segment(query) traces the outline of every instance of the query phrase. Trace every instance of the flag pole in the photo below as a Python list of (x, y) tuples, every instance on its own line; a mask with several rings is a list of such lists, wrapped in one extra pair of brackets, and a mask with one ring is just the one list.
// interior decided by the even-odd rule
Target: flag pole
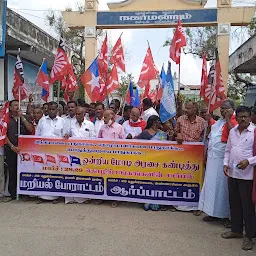
[[(18, 137), (20, 136), (21, 132), (21, 119), (19, 116), (18, 121)], [(21, 96), (20, 85), (19, 87), (19, 112), (21, 108)], [(18, 191), (17, 189), (16, 196), (16, 200), (19, 201), (19, 196)], [(18, 54), (20, 57), (21, 50), (22, 49), (18, 48)], [(19, 175), (17, 175), (17, 184), (20, 184), (18, 183), (19, 179)]]
[(60, 100), (60, 83), (62, 82), (58, 81), (58, 85), (57, 94), (57, 100), (58, 106), (59, 108)]

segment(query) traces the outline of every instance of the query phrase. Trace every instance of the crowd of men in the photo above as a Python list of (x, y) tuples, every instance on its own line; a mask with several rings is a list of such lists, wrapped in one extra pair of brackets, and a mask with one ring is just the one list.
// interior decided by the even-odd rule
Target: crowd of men
[[(188, 142), (204, 142), (207, 146), (204, 184), (202, 189), (198, 208), (184, 207), (174, 207), (178, 210), (185, 211), (192, 211), (196, 215), (200, 215), (202, 211), (208, 215), (202, 219), (207, 222), (224, 220), (225, 227), (231, 228), (231, 231), (223, 233), (222, 238), (243, 238), (243, 230), (245, 225), (245, 234), (242, 246), (243, 250), (251, 250), (253, 246), (252, 240), (256, 233), (256, 225), (255, 208), (252, 196), (254, 173), (254, 167), (256, 163), (256, 156), (253, 150), (256, 146), (255, 132), (256, 114), (256, 109), (240, 106), (236, 110), (232, 100), (225, 100), (220, 107), (221, 117), (213, 119), (213, 115), (207, 114), (207, 108), (198, 107), (196, 103), (189, 101), (184, 106), (182, 115), (169, 120), (165, 123), (161, 123), (159, 115), (150, 99), (144, 99), (141, 109), (126, 106), (121, 108), (119, 100), (114, 100), (106, 107), (102, 102), (87, 104), (82, 100), (70, 101), (66, 105), (53, 102), (46, 103), (41, 107), (32, 104), (31, 96), (25, 116), (19, 108), (19, 101), (10, 101), (10, 119), (7, 132), (7, 143), (5, 148), (0, 147), (0, 202), (7, 202), (16, 199), (17, 185), (17, 154), (19, 154), (18, 135), (32, 135), (48, 137), (76, 138), (87, 139), (93, 138), (116, 139), (175, 140), (179, 143)], [(70, 197), (65, 199), (65, 203), (88, 203), (90, 199)], [(36, 202), (52, 201), (54, 204), (59, 202), (59, 198), (51, 196), (41, 196)], [(162, 206), (154, 205), (144, 205), (145, 210), (159, 210)], [(8, 173), (5, 177), (4, 164), (4, 154), (6, 159)], [(7, 191), (10, 196), (5, 196)], [(102, 203), (99, 199), (96, 203)], [(8, 182), (8, 188), (5, 187)]]

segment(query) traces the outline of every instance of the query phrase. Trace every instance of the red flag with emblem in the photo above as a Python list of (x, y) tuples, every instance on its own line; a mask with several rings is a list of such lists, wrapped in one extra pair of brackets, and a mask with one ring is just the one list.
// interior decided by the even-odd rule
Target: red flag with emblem
[(207, 64), (206, 55), (204, 52), (202, 56), (203, 62), (202, 69), (201, 84), (200, 92), (200, 96), (202, 99), (205, 95), (205, 90), (207, 86), (208, 82), (207, 71)]
[(105, 39), (102, 45), (99, 57), (98, 58), (99, 73), (102, 77), (106, 78), (108, 73), (108, 39), (107, 34), (105, 38)]
[(114, 65), (110, 74), (109, 75), (107, 82), (107, 86), (106, 91), (107, 89), (107, 94), (109, 94), (113, 92), (115, 90), (120, 87), (120, 85), (118, 79), (118, 74), (117, 70), (116, 65)]
[(184, 30), (183, 30), (180, 18), (179, 17), (177, 27), (174, 34), (172, 41), (172, 43), (170, 49), (170, 57), (176, 64), (180, 64), (181, 48), (185, 46), (186, 46), (186, 39)]
[(9, 102), (10, 101), (6, 102), (2, 108), (0, 108), (0, 146), (4, 146), (6, 143), (6, 139), (7, 129), (9, 121)]
[(67, 156), (59, 155), (58, 154), (59, 163), (68, 163), (69, 165), (69, 158)]
[(68, 58), (66, 54), (66, 48), (64, 40), (65, 39), (61, 36), (58, 49), (51, 72), (50, 77), (50, 84), (53, 84), (54, 82), (59, 80), (59, 81), (63, 80), (64, 76), (68, 74), (69, 70), (69, 62)]
[[(155, 65), (150, 47), (149, 46), (143, 63), (141, 73), (139, 78), (138, 85), (142, 88), (148, 86), (149, 86), (151, 80), (156, 79), (159, 73)], [(148, 89), (149, 91), (149, 88)]]
[(56, 160), (55, 156), (50, 155), (46, 154), (46, 163), (48, 163), (48, 162), (56, 164)]
[(220, 61), (218, 56), (218, 52), (216, 50), (216, 58), (212, 63), (209, 73), (208, 78), (208, 82), (207, 86), (205, 90), (205, 94), (204, 99), (206, 104), (209, 105), (210, 103), (210, 112), (212, 112), (221, 106), (222, 102), (226, 99), (225, 90), (222, 76), (221, 72), (221, 68)]
[(78, 90), (77, 80), (75, 75), (74, 72), (73, 66), (69, 63), (69, 71), (68, 75), (66, 75), (62, 81), (62, 87), (64, 91), (64, 98), (67, 103), (69, 100), (69, 93), (72, 93)]
[(121, 38), (121, 36), (120, 36), (112, 50), (111, 54), (112, 54), (110, 61), (111, 63), (116, 65), (118, 67), (124, 72), (126, 71), (125, 65), (124, 54)]
[(27, 98), (28, 96), (28, 94), (27, 89), (25, 84), (24, 75), (23, 64), (21, 59), (19, 55), (17, 55), (17, 60), (15, 64), (14, 73), (14, 77), (13, 82), (14, 84), (12, 90), (13, 96), (15, 100), (19, 100), (21, 101)]
[(41, 156), (36, 155), (32, 155), (32, 157), (35, 164), (36, 162), (39, 163), (44, 163), (43, 157)]
[(100, 94), (98, 100), (100, 102), (102, 102), (106, 99), (107, 95), (107, 89), (106, 84), (102, 77), (101, 76), (99, 80), (100, 86)]
[(26, 153), (23, 153), (19, 156), (21, 156), (21, 160), (22, 162), (25, 161), (29, 161), (27, 162), (31, 161), (31, 159), (30, 154)]

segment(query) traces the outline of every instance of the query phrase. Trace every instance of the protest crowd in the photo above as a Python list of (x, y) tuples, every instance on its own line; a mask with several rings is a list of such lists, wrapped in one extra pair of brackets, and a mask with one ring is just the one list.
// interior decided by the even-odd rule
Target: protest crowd
[[(89, 72), (94, 73), (98, 77), (104, 67), (97, 62), (101, 59), (95, 61), (82, 78), (81, 81), (91, 99), (92, 103), (88, 104), (83, 100), (74, 100), (73, 90), (65, 90), (67, 104), (63, 101), (49, 101), (41, 105), (33, 104), (33, 95), (29, 95), (29, 101), (25, 114), (20, 109), (20, 100), (25, 99), (21, 86), (17, 83), (21, 77), (18, 68), (15, 69), (16, 76), (13, 93), (15, 99), (6, 104), (1, 119), (2, 123), (6, 120), (4, 127), (6, 127), (6, 137), (0, 148), (0, 202), (6, 203), (17, 199), (17, 157), (20, 152), (18, 141), (18, 135), (32, 135), (39, 137), (68, 139), (73, 138), (90, 139), (129, 140), (171, 141), (179, 144), (191, 142), (203, 142), (205, 146), (205, 174), (198, 207), (178, 206), (166, 206), (155, 204), (143, 204), (144, 210), (161, 211), (169, 209), (173, 211), (190, 211), (196, 216), (200, 216), (203, 212), (207, 215), (202, 220), (206, 222), (223, 222), (224, 226), (230, 230), (221, 235), (223, 239), (243, 238), (242, 250), (251, 250), (253, 246), (253, 239), (256, 234), (256, 217), (255, 213), (256, 195), (256, 177), (254, 168), (256, 164), (256, 107), (236, 106), (233, 101), (224, 97), (224, 87), (219, 86), (215, 96), (221, 101), (213, 103), (205, 100), (205, 104), (189, 101), (183, 103), (179, 93), (174, 95), (173, 85), (170, 64), (166, 78), (161, 77), (164, 81), (162, 95), (153, 100), (145, 83), (145, 97), (140, 100), (134, 93), (132, 84), (128, 86), (126, 102), (120, 103), (119, 99), (113, 99), (110, 103), (101, 92), (95, 93), (87, 86), (92, 76), (87, 79)], [(62, 198), (47, 195), (38, 197), (23, 196), (19, 198), (24, 201), (33, 200), (38, 204), (49, 202), (56, 204), (63, 201)], [(215, 71), (214, 77), (210, 75), (202, 80), (207, 82), (204, 89), (216, 82), (216, 76), (221, 78), (219, 62), (215, 62), (212, 67)], [(66, 204), (94, 202), (101, 205), (102, 200), (73, 197), (66, 197), (64, 200)], [(43, 64), (36, 82), (40, 85), (45, 76)], [(156, 69), (152, 59), (151, 61), (145, 60), (151, 71)], [(42, 98), (49, 95), (49, 87), (43, 89)], [(212, 114), (216, 108), (220, 108), (220, 116)], [(118, 207), (119, 201), (111, 202), (112, 207)], [(69, 66), (66, 75), (73, 77)], [(64, 51), (62, 42), (59, 47), (59, 51)], [(152, 55), (149, 47), (146, 58)], [(111, 72), (111, 78), (116, 72), (115, 67)], [(55, 73), (55, 80), (59, 79)], [(94, 69), (99, 65), (99, 70)], [(140, 76), (140, 81), (144, 81)], [(98, 98), (103, 95), (102, 99)]]

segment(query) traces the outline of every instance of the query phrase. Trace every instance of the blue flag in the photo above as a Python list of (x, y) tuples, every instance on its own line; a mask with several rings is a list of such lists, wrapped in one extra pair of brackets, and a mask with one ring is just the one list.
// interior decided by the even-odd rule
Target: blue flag
[(81, 161), (80, 158), (74, 156), (70, 156), (70, 160), (71, 164), (70, 162), (71, 166), (74, 164), (81, 165)]
[(168, 69), (166, 79), (163, 90), (163, 95), (161, 100), (160, 109), (160, 118), (162, 122), (163, 123), (164, 123), (175, 116), (176, 114), (176, 106), (175, 97), (174, 86), (171, 69), (171, 64), (169, 61), (168, 65)]
[(135, 107), (140, 107), (140, 97), (139, 92), (137, 86), (136, 88), (135, 95), (132, 99), (132, 106)]
[(166, 81), (166, 74), (164, 68), (164, 66), (162, 66), (162, 68), (160, 76), (162, 88), (164, 88), (164, 85)]

